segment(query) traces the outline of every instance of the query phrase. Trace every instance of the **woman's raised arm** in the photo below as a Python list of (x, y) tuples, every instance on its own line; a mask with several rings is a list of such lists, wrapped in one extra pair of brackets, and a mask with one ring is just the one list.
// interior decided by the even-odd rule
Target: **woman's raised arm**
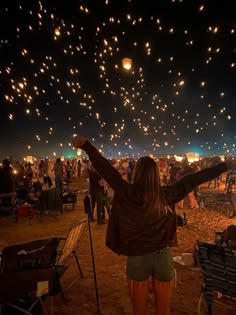
[(122, 179), (122, 178), (120, 174), (116, 168), (112, 166), (110, 162), (104, 157), (101, 154), (86, 138), (82, 137), (78, 138), (74, 138), (72, 141), (73, 145), (75, 148), (79, 148), (85, 151), (88, 155), (94, 167), (97, 171), (105, 180), (111, 187), (113, 190), (118, 191), (122, 189), (124, 189), (122, 188), (128, 184)]
[(202, 170), (192, 174), (185, 176), (180, 180), (173, 184), (165, 188), (166, 191), (170, 200), (175, 203), (179, 202), (181, 200), (190, 192), (197, 186), (202, 184), (212, 179), (216, 178), (228, 170), (228, 167), (232, 164), (228, 163), (219, 163), (219, 164), (210, 168), (206, 168)]

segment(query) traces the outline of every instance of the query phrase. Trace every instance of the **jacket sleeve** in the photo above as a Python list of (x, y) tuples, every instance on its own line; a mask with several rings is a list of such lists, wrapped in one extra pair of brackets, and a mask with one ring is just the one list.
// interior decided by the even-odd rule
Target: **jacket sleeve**
[(185, 176), (180, 180), (172, 185), (166, 187), (165, 190), (168, 200), (174, 203), (176, 203), (185, 198), (188, 193), (192, 191), (195, 187), (204, 183), (219, 176), (223, 173), (227, 171), (227, 167), (225, 163), (219, 163), (219, 164), (213, 167), (204, 169), (198, 172)]
[(114, 191), (119, 191), (123, 189), (127, 184), (122, 178), (120, 174), (111, 164), (107, 159), (103, 157), (99, 151), (88, 141), (86, 141), (84, 145), (80, 148), (82, 149), (87, 153), (92, 164), (99, 174), (101, 175)]

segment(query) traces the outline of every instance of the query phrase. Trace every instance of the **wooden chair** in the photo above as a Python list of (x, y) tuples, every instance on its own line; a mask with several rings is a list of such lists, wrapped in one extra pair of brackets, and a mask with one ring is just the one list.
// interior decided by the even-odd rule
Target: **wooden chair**
[[(74, 226), (70, 228), (68, 234), (66, 238), (60, 238), (60, 242), (64, 242), (62, 248), (58, 253), (58, 258), (56, 264), (56, 268), (58, 271), (58, 280), (66, 270), (66, 265), (67, 261), (70, 256), (73, 256), (76, 262), (81, 278), (83, 278), (83, 274), (82, 271), (79, 261), (77, 253), (77, 247), (81, 237), (85, 224), (87, 220), (85, 219), (84, 219)], [(76, 280), (75, 280), (68, 286), (67, 290), (74, 284)]]
[[(221, 303), (218, 299), (214, 299), (214, 292), (220, 293), (226, 297), (233, 299), (236, 298), (236, 257), (232, 251), (229, 248), (212, 244), (201, 242), (199, 240), (198, 245), (198, 257), (200, 266), (202, 270), (204, 283), (201, 295), (198, 304), (198, 314), (201, 315), (201, 309), (203, 298), (204, 296), (207, 304), (208, 315), (212, 315), (212, 308), (213, 300), (218, 303), (222, 304), (229, 307), (227, 304)], [(236, 307), (235, 310), (236, 313)]]

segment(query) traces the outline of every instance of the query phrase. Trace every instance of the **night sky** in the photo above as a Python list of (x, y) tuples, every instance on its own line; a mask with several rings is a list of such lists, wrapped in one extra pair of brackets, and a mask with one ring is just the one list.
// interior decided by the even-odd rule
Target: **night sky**
[[(235, 154), (236, 132), (235, 104), (236, 100), (236, 15), (233, 7), (234, 1), (160, 0), (128, 0), (92, 0), (88, 1), (70, 0), (0, 0), (0, 129), (1, 135), (0, 158), (11, 156), (17, 158), (28, 155), (40, 157), (51, 156), (70, 156), (76, 153), (71, 144), (72, 137), (76, 135), (86, 136), (107, 156), (137, 156), (151, 153), (155, 155), (176, 154), (191, 152), (209, 155), (231, 153)], [(129, 71), (121, 66), (124, 57), (132, 59), (132, 66)]]

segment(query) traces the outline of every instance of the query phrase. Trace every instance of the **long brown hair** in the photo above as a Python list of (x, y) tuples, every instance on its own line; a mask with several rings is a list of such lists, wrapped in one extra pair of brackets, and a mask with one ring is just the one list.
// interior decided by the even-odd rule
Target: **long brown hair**
[(149, 156), (145, 156), (138, 159), (135, 166), (133, 177), (133, 183), (141, 187), (144, 195), (144, 206), (147, 212), (148, 216), (156, 215), (160, 216), (167, 213), (168, 206), (164, 196), (161, 184), (159, 169), (156, 162), (151, 158)]

